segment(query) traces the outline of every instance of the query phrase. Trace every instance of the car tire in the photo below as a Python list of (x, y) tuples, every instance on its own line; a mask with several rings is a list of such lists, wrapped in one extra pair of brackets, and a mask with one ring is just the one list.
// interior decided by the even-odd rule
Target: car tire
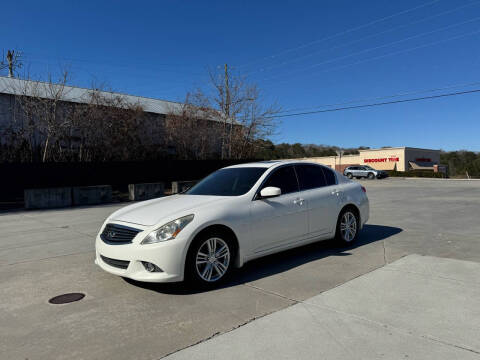
[(375, 175), (372, 173), (368, 173), (368, 177), (367, 175), (368, 179), (370, 179), (371, 180), (375, 178)]
[(352, 179), (353, 177), (354, 176), (350, 173), (347, 173), (346, 176), (347, 178)]
[(192, 243), (187, 254), (185, 270), (185, 281), (198, 288), (212, 288), (224, 282), (231, 275), (236, 252), (234, 242), (228, 234), (222, 231), (208, 231), (197, 236)]
[(352, 207), (348, 207), (342, 211), (338, 218), (337, 222), (335, 238), (336, 241), (344, 245), (352, 244), (357, 238), (359, 230), (359, 217), (356, 211)]

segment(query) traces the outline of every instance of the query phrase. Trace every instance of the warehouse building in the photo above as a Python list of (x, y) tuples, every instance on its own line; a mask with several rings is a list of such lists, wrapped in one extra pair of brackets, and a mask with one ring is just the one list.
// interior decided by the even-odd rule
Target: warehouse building
[(394, 170), (402, 172), (412, 170), (428, 170), (436, 172), (444, 172), (446, 168), (440, 165), (440, 150), (427, 149), (407, 147), (387, 147), (389, 148), (359, 150), (359, 154), (353, 155), (343, 155), (339, 152), (338, 156), (333, 156), (309, 158), (307, 160), (323, 164), (341, 172), (348, 166), (362, 165), (366, 165), (379, 170)]
[(15, 96), (22, 96), (46, 99), (59, 100), (65, 103), (88, 104), (92, 102), (92, 93), (105, 99), (112, 100), (116, 98), (122, 98), (126, 104), (137, 105), (141, 107), (144, 112), (164, 118), (167, 113), (176, 112), (181, 113), (182, 109), (182, 104), (175, 102), (137, 96), (107, 91), (102, 91), (58, 84), (12, 78), (0, 76), (0, 115), (4, 118), (13, 116), (15, 100)]
[[(176, 128), (182, 128), (181, 121), (194, 119), (214, 134), (221, 132), (225, 125), (222, 116), (210, 109), (196, 108), (182, 103), (94, 89), (81, 88), (58, 83), (26, 80), (0, 76), (0, 146), (11, 146), (12, 136), (3, 135), (8, 133), (23, 134), (21, 128), (32, 129), (28, 139), (35, 149), (47, 141), (47, 133), (58, 135), (62, 129), (68, 129), (65, 136), (57, 142), (64, 153), (85, 145), (80, 141), (85, 139), (86, 134), (91, 134), (93, 129), (98, 132), (98, 138), (94, 143), (105, 142), (107, 138), (101, 138), (102, 134), (100, 126), (105, 119), (120, 123), (119, 119), (127, 119), (123, 122), (136, 131), (136, 143), (168, 157), (178, 153), (178, 145), (166, 131), (177, 134)], [(210, 136), (208, 146), (203, 147), (204, 151), (212, 156), (218, 156), (221, 152), (221, 142), (218, 137)], [(113, 137), (111, 133), (109, 139)]]

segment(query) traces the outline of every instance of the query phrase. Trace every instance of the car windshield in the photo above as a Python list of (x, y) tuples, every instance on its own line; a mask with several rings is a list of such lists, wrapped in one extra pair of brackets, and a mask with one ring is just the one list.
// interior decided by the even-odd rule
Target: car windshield
[(376, 170), (371, 167), (369, 166), (364, 166), (365, 169), (370, 170)]
[(227, 196), (237, 196), (242, 195), (248, 192), (260, 177), (267, 169), (263, 167), (239, 167), (237, 168), (231, 168), (221, 169), (211, 174), (187, 191), (184, 193), (190, 195), (204, 195)]

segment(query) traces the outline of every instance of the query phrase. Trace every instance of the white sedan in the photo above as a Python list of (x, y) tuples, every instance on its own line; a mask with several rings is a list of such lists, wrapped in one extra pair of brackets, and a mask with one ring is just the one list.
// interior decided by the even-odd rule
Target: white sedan
[(267, 161), (232, 166), (221, 169), (213, 173), (184, 193), (141, 202), (119, 209), (107, 218), (96, 239), (96, 264), (109, 273), (144, 282), (170, 282), (188, 280), (201, 285), (217, 284), (227, 278), (233, 267), (240, 267), (248, 261), (283, 250), (334, 237), (344, 243), (352, 243), (357, 237), (358, 233), (369, 217), (369, 204), (365, 188), (324, 166), (308, 162), (278, 161)]

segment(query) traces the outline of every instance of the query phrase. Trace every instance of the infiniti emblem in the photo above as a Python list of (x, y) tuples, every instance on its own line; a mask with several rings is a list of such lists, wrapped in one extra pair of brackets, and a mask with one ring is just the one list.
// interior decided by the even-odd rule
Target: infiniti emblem
[(110, 238), (114, 238), (116, 234), (114, 231), (110, 231), (109, 230), (108, 235)]

